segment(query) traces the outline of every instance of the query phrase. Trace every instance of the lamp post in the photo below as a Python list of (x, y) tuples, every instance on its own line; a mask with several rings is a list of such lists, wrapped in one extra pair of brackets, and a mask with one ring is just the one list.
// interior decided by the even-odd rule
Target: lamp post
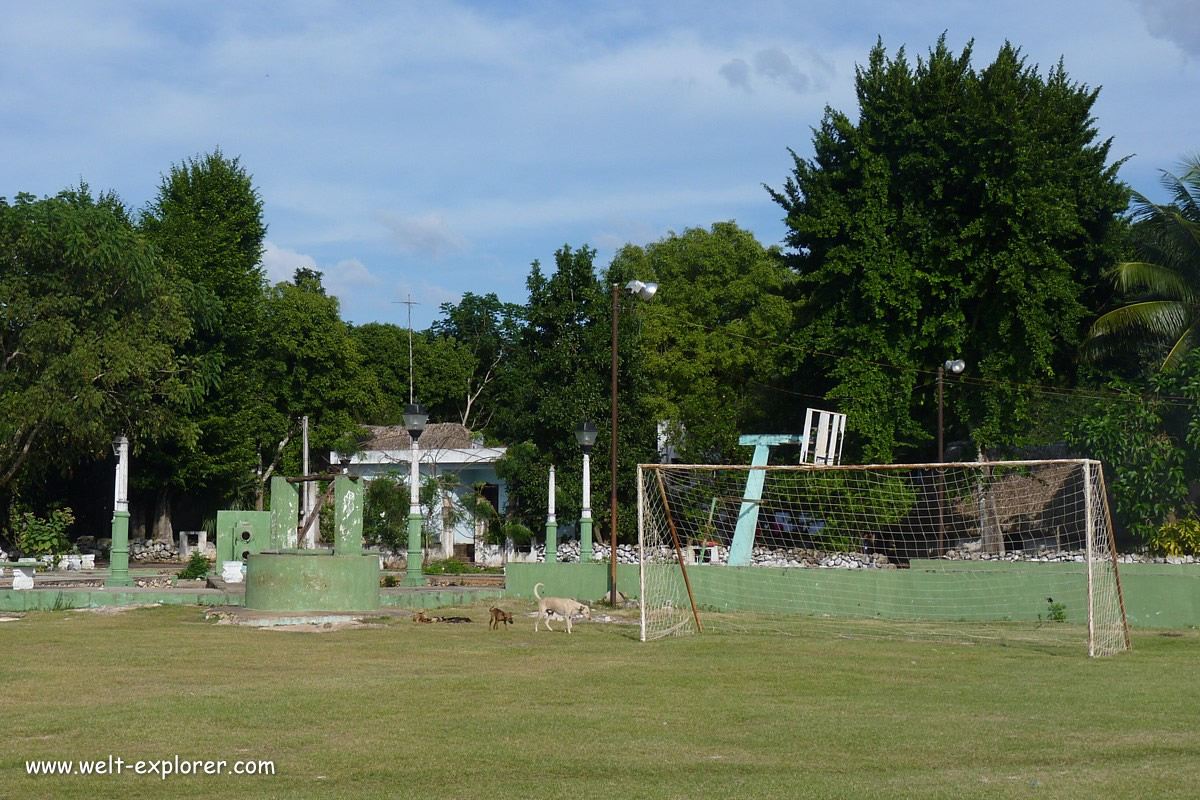
[(428, 415), (425, 409), (418, 403), (412, 403), (406, 406), (403, 416), (405, 427), (411, 438), (410, 509), (408, 523), (408, 543), (405, 576), (401, 585), (410, 586), (425, 586), (423, 570), (422, 516), (419, 503), (419, 492), (420, 462), (418, 441), (427, 423)]
[[(614, 283), (611, 288), (612, 296), (611, 409), (611, 436), (610, 459), (611, 499), (610, 566), (610, 605), (615, 607), (617, 594), (617, 488), (618, 372), (618, 302), (621, 285)], [(629, 293), (637, 296), (644, 300), (652, 299), (658, 288), (657, 283), (648, 283), (635, 279), (628, 282), (623, 289)]]
[(937, 373), (938, 391), (938, 463), (944, 462), (943, 421), (943, 388), (945, 371), (949, 371), (954, 374), (960, 374), (964, 371), (966, 364), (962, 359), (946, 360), (943, 365), (938, 367)]
[[(937, 370), (938, 394), (937, 446), (938, 450), (938, 464), (945, 462), (944, 447), (943, 390), (945, 372), (949, 371), (956, 375), (961, 374), (965, 368), (965, 363), (962, 359), (946, 360)], [(944, 468), (938, 466), (938, 508), (939, 512), (938, 555), (943, 555), (945, 534), (944, 523)]]
[(575, 436), (583, 452), (583, 475), (582, 504), (580, 524), (580, 563), (590, 563), (592, 559), (592, 524), (590, 465), (590, 457), (597, 435), (597, 428), (589, 421), (584, 421), (575, 430)]
[(117, 435), (112, 442), (112, 448), (117, 460), (115, 476), (114, 511), (111, 528), (110, 576), (105, 582), (105, 587), (128, 587), (134, 585), (128, 573), (129, 555), (129, 520), (130, 516), (128, 508), (128, 456), (129, 440), (123, 435)]

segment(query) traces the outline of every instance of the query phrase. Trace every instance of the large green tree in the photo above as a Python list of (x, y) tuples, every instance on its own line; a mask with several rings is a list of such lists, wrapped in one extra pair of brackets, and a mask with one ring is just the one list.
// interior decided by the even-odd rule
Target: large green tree
[(713, 224), (710, 229), (692, 228), (643, 247), (628, 245), (615, 256), (612, 269), (660, 284), (653, 303), (642, 315), (640, 361), (649, 380), (648, 409), (655, 420), (666, 423), (667, 438), (685, 462), (735, 462), (746, 455), (737, 450), (738, 435), (789, 422), (793, 397), (776, 391), (784, 344), (792, 321), (791, 301), (787, 295), (793, 277), (775, 250), (764, 248), (751, 233), (730, 222)]
[(113, 435), (127, 433), (137, 453), (163, 422), (168, 405), (197, 400), (188, 372), (177, 357), (176, 347), (192, 333), (171, 268), (131, 223), (127, 212), (114, 195), (92, 196), (86, 186), (41, 200), (22, 193), (10, 204), (0, 197), (0, 498), (17, 486), (35, 488), (44, 476), (69, 472), (75, 466), (107, 455)]
[(163, 178), (156, 197), (142, 213), (140, 223), (145, 234), (176, 267), (195, 333), (177, 349), (180, 358), (192, 366), (203, 402), (174, 406), (171, 423), (161, 427), (135, 484), (156, 493), (154, 532), (159, 537), (171, 536), (171, 495), (180, 490), (209, 495), (212, 502), (244, 499), (251, 490), (258, 457), (254, 443), (263, 438), (264, 396), (257, 352), (263, 325), (265, 282), (261, 261), (265, 231), (261, 200), (250, 176), (236, 158), (227, 158), (219, 150), (175, 164)]
[(262, 445), (270, 443), (279, 453), (266, 463), (262, 476), (264, 482), (272, 466), (281, 468), (288, 474), (299, 474), (302, 455), (296, 434), (301, 417), (310, 417), (310, 449), (316, 465), (325, 464), (330, 450), (354, 451), (361, 421), (369, 418), (382, 403), (375, 376), (364, 367), (364, 359), (347, 323), (341, 319), (339, 299), (326, 295), (320, 283), (320, 273), (298, 273), (294, 281), (277, 283), (267, 294), (264, 331), (258, 353), (263, 374), (265, 405)]
[(870, 461), (891, 460), (900, 450), (927, 456), (936, 422), (932, 376), (944, 359), (966, 359), (973, 381), (948, 394), (950, 436), (967, 434), (983, 448), (1027, 441), (1036, 413), (1032, 384), (1073, 382), (1076, 356), (1105, 266), (1113, 261), (1108, 238), (1116, 215), (1125, 208), (1128, 193), (1116, 177), (1117, 164), (1108, 164), (1109, 141), (1098, 141), (1092, 110), (1098, 91), (1071, 81), (1061, 62), (1043, 75), (1008, 43), (984, 70), (971, 67), (972, 46), (955, 55), (942, 38), (914, 67), (902, 51), (890, 59), (880, 41), (856, 75), (858, 120), (830, 108), (813, 136), (814, 158), (794, 157), (795, 169), (781, 190), (770, 193), (786, 212), (788, 257), (800, 288), (795, 345), (810, 354), (801, 368), (810, 386), (849, 413), (848, 453)]
[(410, 333), (407, 329), (388, 323), (370, 323), (351, 328), (351, 335), (362, 355), (364, 368), (372, 374), (380, 390), (380, 404), (370, 417), (359, 421), (372, 424), (395, 425), (402, 423), (404, 409), (410, 398), (426, 407), (433, 422), (458, 421), (463, 386), (467, 384), (474, 369), (474, 361), (467, 346), (454, 340), (419, 331), (411, 333), (412, 391), (410, 396)]
[(1148, 345), (1166, 354), (1161, 363), (1162, 370), (1174, 369), (1181, 364), (1188, 353), (1200, 343), (1200, 156), (1193, 156), (1183, 162), (1179, 177), (1163, 170), (1162, 183), (1172, 200), (1166, 204), (1157, 204), (1135, 191), (1130, 236), (1136, 258), (1116, 263), (1110, 274), (1116, 287), (1125, 296), (1134, 295), (1132, 301), (1104, 314), (1093, 323), (1085, 352), (1096, 359), (1135, 345)]
[[(611, 433), (611, 284), (622, 285), (632, 277), (615, 267), (599, 281), (593, 263), (595, 251), (586, 246), (576, 249), (565, 246), (555, 253), (555, 271), (547, 277), (536, 260), (527, 279), (529, 298), (525, 324), (513, 355), (514, 378), (496, 409), (491, 430), (510, 447), (497, 469), (509, 485), (509, 513), (536, 531), (546, 522), (547, 477), (550, 464), (558, 466), (557, 515), (565, 522), (578, 517), (581, 498), (580, 474), (582, 455), (573, 433), (578, 424), (589, 419), (600, 431), (593, 460), (593, 517), (597, 522), (597, 534), (607, 539), (612, 518), (607, 500), (611, 477), (607, 454)], [(654, 420), (646, 405), (647, 379), (639, 358), (639, 314), (622, 295), (619, 319), (618, 424), (620, 463), (617, 477), (620, 533), (628, 539), (637, 525), (634, 510), (636, 463), (655, 459)]]

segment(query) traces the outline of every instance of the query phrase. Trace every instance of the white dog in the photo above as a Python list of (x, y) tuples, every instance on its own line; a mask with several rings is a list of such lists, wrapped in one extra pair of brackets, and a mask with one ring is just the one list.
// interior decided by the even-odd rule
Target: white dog
[(578, 614), (590, 620), (590, 611), (589, 607), (571, 598), (542, 597), (539, 592), (539, 588), (543, 588), (545, 584), (537, 583), (533, 589), (538, 602), (538, 614), (535, 623), (535, 632), (539, 630), (539, 625), (544, 617), (548, 630), (553, 631), (549, 624), (550, 614), (554, 613), (563, 617), (566, 621), (566, 632), (571, 634), (571, 619), (573, 615)]

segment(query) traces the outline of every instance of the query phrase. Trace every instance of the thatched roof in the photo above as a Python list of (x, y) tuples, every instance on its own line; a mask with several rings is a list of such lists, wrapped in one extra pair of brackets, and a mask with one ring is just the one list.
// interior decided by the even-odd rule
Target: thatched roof
[[(469, 449), (476, 446), (473, 434), (460, 423), (434, 423), (427, 425), (419, 440), (419, 445), (422, 450), (455, 449)], [(407, 450), (411, 448), (411, 441), (407, 430), (402, 426), (363, 426), (370, 432), (370, 436), (359, 443), (360, 451), (384, 451)]]

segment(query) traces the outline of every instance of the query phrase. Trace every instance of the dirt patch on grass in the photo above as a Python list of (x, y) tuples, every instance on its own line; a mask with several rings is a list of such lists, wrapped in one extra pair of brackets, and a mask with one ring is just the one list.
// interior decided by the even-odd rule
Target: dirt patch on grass
[(136, 604), (117, 606), (104, 606), (92, 608), (80, 608), (72, 610), (79, 613), (90, 613), (100, 615), (113, 615), (136, 609), (161, 607), (162, 603), (152, 603), (150, 604)]
[(271, 631), (277, 631), (299, 633), (328, 633), (341, 630), (372, 628), (381, 628), (385, 626), (378, 623), (371, 623), (354, 621), (346, 622), (329, 622), (317, 624), (280, 625), (272, 626), (260, 626), (258, 630)]

